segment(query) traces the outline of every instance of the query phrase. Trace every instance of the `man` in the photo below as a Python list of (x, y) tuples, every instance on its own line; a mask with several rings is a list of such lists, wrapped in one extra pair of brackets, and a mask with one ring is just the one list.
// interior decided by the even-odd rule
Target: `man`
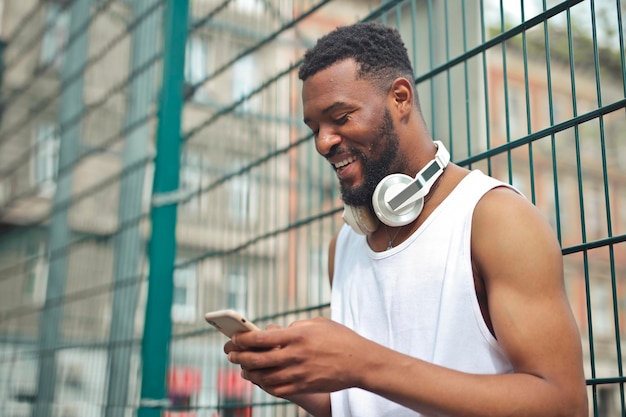
[[(448, 162), (449, 156), (442, 145), (432, 141), (421, 114), (411, 65), (398, 32), (379, 24), (361, 23), (337, 29), (319, 40), (316, 46), (307, 52), (299, 74), (304, 83), (302, 92), (304, 120), (314, 133), (317, 151), (331, 163), (339, 179), (348, 219), (356, 230), (345, 225), (330, 244), (329, 269), (332, 288), (331, 309), (332, 321), (320, 318), (295, 322), (287, 328), (272, 326), (264, 331), (237, 334), (224, 346), (230, 361), (241, 365), (243, 376), (271, 394), (294, 401), (315, 416), (559, 416), (578, 417), (587, 415), (587, 402), (579, 335), (564, 290), (561, 252), (555, 236), (536, 208), (510, 187), (476, 171), (472, 172)], [(391, 203), (416, 176), (422, 179), (416, 190)], [(411, 215), (396, 222), (391, 206), (400, 204), (396, 211)], [(380, 198), (380, 187), (396, 190)], [(406, 209), (406, 202), (417, 197), (414, 209)]]

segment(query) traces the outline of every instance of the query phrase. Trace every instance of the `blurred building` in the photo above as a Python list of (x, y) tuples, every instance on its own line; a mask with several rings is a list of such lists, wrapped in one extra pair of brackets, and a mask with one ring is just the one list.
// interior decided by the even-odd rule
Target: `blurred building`
[[(53, 416), (132, 415), (139, 404), (141, 348), (145, 311), (151, 205), (177, 201), (176, 256), (173, 278), (172, 335), (167, 383), (170, 405), (184, 409), (166, 411), (171, 416), (249, 415), (255, 402), (254, 415), (295, 415), (295, 407), (276, 402), (240, 380), (222, 355), (223, 336), (210, 331), (201, 319), (206, 311), (231, 307), (264, 324), (328, 313), (327, 242), (341, 225), (335, 175), (316, 153), (302, 117), (297, 66), (304, 50), (337, 25), (361, 20), (388, 1), (331, 1), (192, 0), (190, 5), (184, 74), (179, 191), (169, 196), (152, 196), (156, 131), (159, 127), (158, 107), (163, 55), (162, 0), (73, 1), (1, 1), (0, 33), (4, 40), (0, 124), (0, 407), (7, 416), (30, 416), (42, 384), (52, 385)], [(548, 57), (541, 27), (530, 30), (524, 42), (519, 35), (507, 42), (470, 55), (490, 38), (477, 1), (464, 2), (462, 13), (449, 13), (445, 2), (419, 0), (395, 6), (375, 18), (400, 29), (415, 67), (424, 116), (434, 136), (449, 144), (453, 160), (513, 184), (538, 206), (558, 233), (564, 251), (566, 286), (584, 341), (588, 379), (619, 376), (625, 303), (626, 251), (605, 241), (626, 233), (626, 147), (621, 135), (626, 129), (623, 107), (603, 111), (604, 106), (624, 99), (623, 68), (608, 64), (603, 53), (597, 67), (589, 64), (589, 50), (577, 49), (575, 60), (554, 50)], [(600, 416), (619, 413), (619, 385), (599, 386)], [(510, 151), (488, 153), (510, 145)], [(450, 65), (452, 58), (469, 55)]]
[[(29, 415), (37, 399), (43, 357), (54, 357), (45, 384), (54, 385), (52, 415), (125, 415), (138, 405), (139, 348), (143, 327), (152, 182), (162, 47), (160, 36), (163, 1), (27, 1), (2, 3), (2, 34), (5, 40), (0, 141), (0, 357), (0, 407), (11, 416)], [(365, 13), (369, 2), (345, 2), (313, 15), (314, 1), (285, 2), (196, 0), (191, 2), (186, 53), (183, 122), (177, 233), (177, 251), (171, 316), (176, 334), (205, 327), (201, 319), (205, 311), (229, 307), (256, 317), (303, 304), (328, 302), (325, 267), (326, 233), (323, 248), (296, 244), (298, 236), (288, 231), (256, 245), (245, 243), (288, 225), (310, 210), (311, 190), (302, 188), (294, 177), (305, 174), (313, 187), (325, 175), (329, 194), (331, 177), (324, 164), (310, 165), (310, 149), (299, 153), (294, 144), (308, 137), (301, 120), (299, 89), (295, 66), (305, 49), (320, 35)], [(217, 358), (225, 341), (218, 334), (207, 343), (206, 337), (186, 341), (181, 352), (173, 339), (168, 387), (172, 407), (220, 404), (221, 376), (233, 374), (226, 364), (202, 363), (207, 354)], [(296, 285), (296, 270), (308, 274), (311, 267), (317, 272), (312, 285)], [(243, 400), (251, 401), (241, 381), (226, 393), (232, 403), (240, 386)], [(52, 292), (48, 284), (53, 270), (63, 277)], [(53, 328), (53, 342), (42, 342), (47, 327)], [(53, 319), (45, 317), (56, 305), (63, 311)], [(278, 160), (264, 165), (263, 158), (275, 152)], [(294, 18), (304, 22), (293, 29), (284, 29)], [(128, 399), (132, 406), (115, 406), (115, 399)]]

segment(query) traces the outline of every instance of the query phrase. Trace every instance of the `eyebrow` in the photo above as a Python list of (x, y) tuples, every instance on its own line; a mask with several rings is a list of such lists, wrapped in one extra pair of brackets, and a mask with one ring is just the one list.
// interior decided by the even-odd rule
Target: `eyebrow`
[[(326, 114), (332, 111), (336, 108), (346, 105), (348, 103), (341, 101), (337, 102), (336, 102), (325, 108), (321, 111), (322, 114)], [(305, 118), (304, 117), (303, 122), (308, 125), (308, 122), (310, 122), (310, 118)]]

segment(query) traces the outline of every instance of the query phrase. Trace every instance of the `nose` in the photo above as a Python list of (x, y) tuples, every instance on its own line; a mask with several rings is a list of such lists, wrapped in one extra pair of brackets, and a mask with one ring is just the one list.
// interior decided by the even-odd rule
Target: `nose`
[(315, 145), (318, 152), (321, 156), (326, 156), (330, 153), (332, 148), (340, 143), (342, 139), (340, 135), (332, 129), (324, 128), (320, 126), (319, 131), (315, 139)]

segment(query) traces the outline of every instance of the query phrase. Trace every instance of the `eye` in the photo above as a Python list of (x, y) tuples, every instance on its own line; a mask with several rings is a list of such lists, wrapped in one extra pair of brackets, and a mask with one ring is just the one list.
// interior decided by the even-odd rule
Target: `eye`
[(347, 113), (338, 118), (333, 121), (335, 125), (344, 125), (350, 118), (350, 113)]

